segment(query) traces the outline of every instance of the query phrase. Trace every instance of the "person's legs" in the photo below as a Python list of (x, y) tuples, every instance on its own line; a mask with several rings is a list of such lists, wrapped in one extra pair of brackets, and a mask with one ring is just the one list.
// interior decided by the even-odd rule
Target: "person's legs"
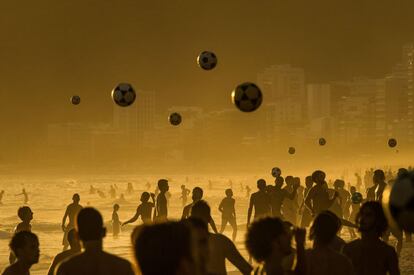
[(230, 224), (233, 230), (232, 239), (234, 243), (236, 241), (237, 233), (237, 223), (235, 218), (231, 218), (233, 219), (230, 219)]
[(228, 219), (224, 217), (222, 217), (222, 219), (220, 233), (223, 233), (228, 222)]

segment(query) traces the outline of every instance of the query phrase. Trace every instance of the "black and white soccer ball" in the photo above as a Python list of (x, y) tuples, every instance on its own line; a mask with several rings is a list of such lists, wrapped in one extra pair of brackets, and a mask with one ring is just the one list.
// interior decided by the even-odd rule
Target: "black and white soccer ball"
[(288, 153), (292, 155), (296, 153), (296, 151), (295, 147), (289, 147), (288, 152)]
[(320, 146), (322, 146), (326, 145), (326, 139), (322, 137), (318, 139), (320, 140), (318, 141)]
[(170, 114), (168, 119), (170, 123), (171, 124), (175, 126), (177, 126), (182, 122), (182, 118), (180, 114), (178, 113), (173, 113), (171, 114)]
[(81, 99), (80, 96), (75, 95), (70, 98), (70, 102), (74, 105), (76, 105), (80, 104)]
[(262, 93), (260, 89), (255, 83), (246, 82), (237, 86), (235, 90), (232, 93), (232, 101), (235, 106), (240, 110), (244, 112), (252, 112), (258, 109), (262, 102), (263, 98)]
[(120, 83), (113, 89), (111, 95), (114, 102), (118, 105), (122, 107), (126, 107), (129, 106), (134, 103), (134, 102), (136, 98), (136, 94), (134, 89), (131, 84), (125, 83)]
[(405, 173), (399, 176), (391, 188), (385, 190), (383, 194), (383, 204), (384, 210), (390, 222), (390, 225), (397, 224), (399, 228), (405, 231), (409, 232), (414, 233), (414, 172), (408, 172), (410, 173)]
[(201, 68), (205, 70), (210, 70), (214, 69), (217, 65), (217, 57), (215, 54), (215, 53), (208, 51), (204, 51), (200, 53), (197, 58), (197, 63), (199, 66)]
[(391, 148), (393, 148), (397, 146), (397, 140), (394, 138), (390, 138), (388, 141), (388, 146)]
[(280, 168), (276, 167), (272, 168), (272, 169), (271, 173), (274, 178), (276, 178), (280, 176), (282, 172)]

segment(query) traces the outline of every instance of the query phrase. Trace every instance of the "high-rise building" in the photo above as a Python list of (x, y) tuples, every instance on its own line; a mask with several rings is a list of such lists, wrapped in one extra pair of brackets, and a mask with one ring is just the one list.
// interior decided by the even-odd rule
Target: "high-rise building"
[(315, 119), (323, 117), (329, 117), (331, 114), (331, 89), (329, 84), (307, 84), (307, 106), (308, 116), (309, 120)]

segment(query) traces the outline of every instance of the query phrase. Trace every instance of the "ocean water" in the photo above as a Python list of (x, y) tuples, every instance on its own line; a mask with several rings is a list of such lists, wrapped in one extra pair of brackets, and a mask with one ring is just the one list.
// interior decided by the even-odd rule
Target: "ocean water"
[[(62, 238), (61, 221), (67, 205), (71, 203), (73, 193), (79, 193), (81, 198), (81, 205), (95, 207), (101, 212), (108, 230), (107, 236), (104, 240), (104, 247), (107, 251), (125, 258), (133, 262), (133, 257), (130, 240), (130, 234), (134, 226), (140, 224), (139, 220), (133, 225), (125, 226), (117, 239), (112, 236), (111, 222), (112, 208), (115, 202), (120, 204), (119, 217), (122, 222), (131, 218), (135, 213), (141, 193), (145, 191), (154, 192), (158, 177), (130, 175), (110, 176), (99, 175), (95, 176), (83, 176), (75, 178), (63, 177), (42, 177), (4, 176), (0, 177), (0, 190), (6, 190), (2, 205), (0, 205), (0, 270), (4, 269), (8, 264), (9, 249), (8, 244), (14, 228), (19, 221), (17, 214), (17, 208), (23, 205), (23, 196), (14, 196), (22, 191), (23, 186), (29, 194), (29, 205), (34, 213), (34, 218), (32, 222), (32, 231), (39, 236), (41, 254), (39, 263), (32, 267), (32, 274), (45, 274), (54, 256), (62, 250)], [(236, 205), (236, 211), (238, 226), (238, 233), (236, 245), (247, 260), (247, 253), (243, 242), (246, 227), (248, 200), (244, 187), (248, 185), (254, 193), (256, 189), (256, 179), (253, 175), (243, 176), (228, 176), (212, 177), (190, 176), (188, 182), (185, 176), (176, 175), (168, 178), (170, 187), (169, 214), (170, 219), (180, 219), (182, 212), (181, 192), (180, 187), (184, 183), (190, 190), (197, 185), (204, 189), (204, 199), (208, 201), (212, 209), (212, 215), (218, 228), (220, 228), (221, 218), (217, 207), (224, 196), (224, 190), (231, 187), (230, 179), (231, 179)], [(411, 256), (414, 251), (413, 243), (406, 243), (400, 259), (402, 274), (414, 274), (414, 263)], [(117, 198), (123, 193), (127, 202), (120, 202), (109, 197), (109, 191), (110, 185), (117, 185)], [(96, 194), (89, 194), (90, 184), (106, 193), (107, 197), (102, 199)], [(133, 183), (134, 189), (133, 194), (126, 194), (127, 182)], [(234, 274), (238, 274), (232, 265), (228, 262), (228, 272)], [(224, 234), (231, 238), (231, 227), (228, 225)], [(343, 237), (348, 240), (347, 230), (343, 230)], [(145, 188), (148, 181), (151, 185), (150, 191)], [(212, 180), (212, 188), (208, 185), (208, 180)], [(192, 199), (190, 194), (188, 202)], [(306, 245), (310, 248), (310, 242)]]

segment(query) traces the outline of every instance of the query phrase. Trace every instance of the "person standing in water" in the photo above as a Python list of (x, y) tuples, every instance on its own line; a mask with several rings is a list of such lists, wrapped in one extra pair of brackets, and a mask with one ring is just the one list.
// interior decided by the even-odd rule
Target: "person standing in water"
[(220, 233), (221, 235), (223, 232), (228, 222), (231, 226), (233, 230), (232, 238), (233, 242), (235, 242), (237, 234), (237, 226), (235, 208), (235, 200), (233, 197), (233, 193), (232, 189), (227, 189), (225, 192), (226, 196), (221, 202), (218, 209), (222, 214), (222, 219)]
[(188, 196), (190, 194), (190, 190), (186, 188), (186, 186), (185, 185), (181, 185), (181, 195), (180, 199), (182, 200), (182, 206), (184, 207), (186, 205)]
[(1, 190), (0, 195), (0, 205), (4, 204), (3, 203), (2, 201), (5, 191), (3, 190)]
[(152, 209), (154, 208), (155, 204), (155, 194), (151, 193), (152, 202), (149, 202), (150, 194), (147, 192), (143, 192), (141, 196), (141, 203), (136, 210), (136, 212), (134, 216), (129, 220), (123, 223), (122, 226), (126, 225), (127, 224), (135, 222), (140, 216), (144, 224), (147, 224), (152, 222)]
[[(16, 227), (14, 231), (14, 233), (25, 231), (31, 232), (31, 228), (32, 228), (30, 223), (33, 218), (33, 213), (29, 206), (24, 206), (19, 208), (17, 214), (21, 221)], [(12, 264), (16, 261), (16, 255), (12, 253), (10, 253), (9, 258), (9, 263)]]
[[(79, 194), (75, 193), (72, 198), (73, 202), (67, 206), (65, 213), (62, 220), (62, 230), (64, 231), (64, 235), (62, 243), (63, 245), (63, 250), (65, 250), (69, 247), (69, 243), (67, 239), (67, 233), (68, 233), (70, 229), (74, 228), (75, 224), (75, 220), (77, 215), (79, 212), (83, 207), (79, 204), (80, 200), (80, 198)], [(66, 226), (66, 219), (69, 218), (69, 222)]]
[(120, 232), (120, 227), (121, 223), (119, 219), (118, 212), (119, 208), (120, 208), (118, 204), (114, 204), (113, 209), (112, 218), (113, 236), (117, 238)]
[(270, 199), (266, 191), (266, 183), (264, 179), (259, 179), (257, 182), (257, 187), (259, 191), (254, 193), (251, 195), (250, 200), (248, 211), (247, 220), (247, 226), (251, 225), (250, 224), (252, 213), (254, 208), (255, 213), (254, 214), (254, 219), (255, 219), (269, 215), (271, 212)]
[(158, 182), (158, 188), (160, 193), (158, 195), (156, 201), (156, 205), (154, 215), (154, 221), (166, 221), (168, 217), (168, 210), (166, 194), (168, 192), (169, 188), (168, 180), (164, 179), (160, 179)]

